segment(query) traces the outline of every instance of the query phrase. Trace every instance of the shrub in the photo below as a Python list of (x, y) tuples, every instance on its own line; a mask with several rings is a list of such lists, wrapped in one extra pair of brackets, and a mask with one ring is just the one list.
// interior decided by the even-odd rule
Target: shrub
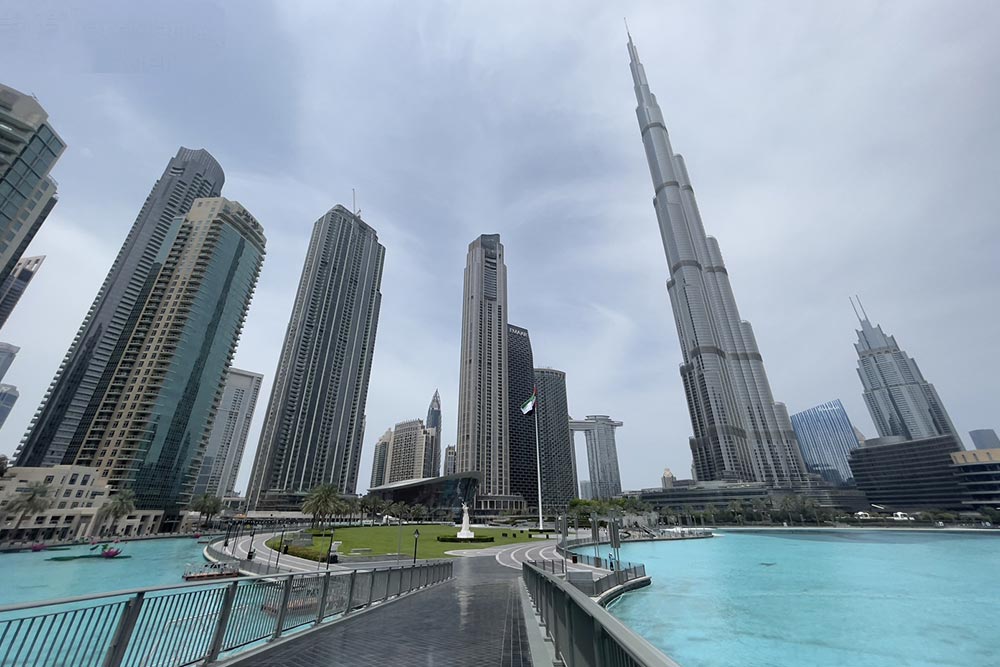
[(495, 538), (492, 536), (481, 536), (470, 538), (459, 538), (456, 536), (437, 536), (437, 542), (456, 543), (471, 543), (494, 542)]

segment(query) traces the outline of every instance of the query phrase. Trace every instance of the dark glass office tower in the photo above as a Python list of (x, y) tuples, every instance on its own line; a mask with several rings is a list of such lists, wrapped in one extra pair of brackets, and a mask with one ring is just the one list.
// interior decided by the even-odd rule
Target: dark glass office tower
[(28, 429), (17, 455), (17, 466), (47, 466), (73, 462), (115, 372), (183, 217), (197, 198), (218, 196), (225, 180), (222, 168), (207, 151), (181, 148), (173, 158), (147, 198)]
[(355, 493), (364, 431), (365, 409), (381, 299), (380, 287), (385, 250), (372, 227), (338, 204), (315, 223), (276, 373), (248, 491), (249, 509), (298, 509), (305, 495), (316, 486), (330, 483), (342, 493)]
[(538, 398), (535, 406), (538, 422), (538, 438), (541, 464), (543, 508), (555, 511), (564, 509), (577, 494), (577, 480), (574, 445), (570, 427), (565, 373), (553, 368), (534, 369), (534, 377)]
[(533, 414), (522, 414), (521, 405), (530, 398), (534, 389), (535, 380), (532, 349), (528, 330), (508, 323), (507, 354), (507, 374), (509, 386), (508, 399), (508, 410), (510, 465), (510, 493), (522, 496), (528, 507), (537, 508), (537, 471), (534, 420)]

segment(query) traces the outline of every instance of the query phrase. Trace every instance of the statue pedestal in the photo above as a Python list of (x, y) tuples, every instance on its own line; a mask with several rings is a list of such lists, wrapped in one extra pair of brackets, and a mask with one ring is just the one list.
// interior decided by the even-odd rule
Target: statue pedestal
[(469, 539), (474, 538), (474, 531), (469, 530), (467, 526), (463, 526), (463, 527), (457, 534), (457, 538), (462, 539)]

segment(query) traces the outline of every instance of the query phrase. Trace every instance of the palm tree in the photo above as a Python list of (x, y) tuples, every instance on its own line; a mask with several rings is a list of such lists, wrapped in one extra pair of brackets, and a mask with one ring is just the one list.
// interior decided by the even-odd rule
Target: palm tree
[(191, 509), (199, 512), (199, 519), (203, 526), (210, 522), (212, 517), (219, 513), (222, 508), (222, 502), (220, 498), (212, 494), (207, 493), (196, 498), (191, 505)]
[(133, 491), (129, 489), (124, 489), (119, 491), (109, 499), (109, 500), (101, 509), (99, 513), (102, 522), (109, 516), (113, 519), (112, 526), (112, 532), (117, 534), (117, 525), (120, 519), (135, 512), (135, 495)]
[(15, 535), (19, 529), (24, 518), (29, 515), (37, 514), (46, 510), (51, 504), (48, 494), (50, 489), (48, 485), (42, 482), (30, 482), (24, 491), (8, 504), (6, 510), (10, 512), (20, 512), (11, 536)]
[(427, 508), (422, 504), (415, 504), (411, 509), (411, 517), (415, 520), (419, 522), (425, 519), (428, 513)]
[(332, 516), (338, 510), (339, 494), (337, 488), (329, 484), (324, 484), (313, 488), (307, 496), (302, 505), (302, 511), (312, 516), (314, 522), (318, 521), (322, 524), (323, 520)]

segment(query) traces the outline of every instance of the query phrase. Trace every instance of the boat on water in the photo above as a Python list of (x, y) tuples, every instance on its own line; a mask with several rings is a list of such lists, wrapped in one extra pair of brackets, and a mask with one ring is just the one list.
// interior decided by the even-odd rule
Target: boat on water
[[(50, 561), (71, 561), (81, 559), (103, 558), (101, 559), (130, 558), (132, 557), (127, 555), (122, 555), (122, 549), (108, 544), (101, 544), (99, 553), (93, 553), (74, 555), (50, 557), (45, 560)], [(98, 546), (96, 545), (89, 550), (93, 551)]]
[(215, 563), (207, 563), (203, 566), (199, 568), (189, 566), (182, 575), (184, 580), (189, 581), (216, 580), (215, 579), (231, 578), (240, 576), (240, 572), (237, 566), (231, 563), (213, 562)]

